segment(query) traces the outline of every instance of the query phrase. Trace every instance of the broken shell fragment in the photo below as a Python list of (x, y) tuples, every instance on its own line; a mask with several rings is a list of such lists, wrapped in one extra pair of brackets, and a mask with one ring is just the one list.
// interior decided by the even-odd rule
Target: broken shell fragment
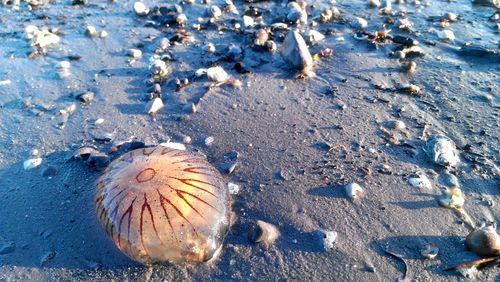
[(367, 28), (368, 24), (367, 20), (364, 19), (359, 17), (355, 17), (351, 23), (351, 25), (354, 29), (359, 30), (363, 30)]
[(329, 251), (333, 249), (334, 245), (335, 242), (338, 236), (338, 232), (334, 231), (323, 230), (322, 229), (318, 232), (321, 238), (321, 242), (323, 247), (325, 251)]
[(161, 146), (172, 149), (177, 150), (185, 151), (187, 149), (185, 145), (181, 143), (172, 142), (168, 141), (170, 142), (160, 143), (159, 146)]
[(280, 235), (280, 233), (277, 227), (269, 223), (259, 220), (248, 230), (248, 238), (251, 242), (256, 243), (261, 243), (266, 246), (272, 245)]
[(465, 244), (467, 249), (475, 253), (480, 256), (486, 257), (487, 256), (494, 256), (500, 254), (500, 237), (493, 226), (488, 226), (481, 229), (474, 230), (466, 237)]
[(305, 1), (301, 1), (301, 3), (293, 2), (293, 1), (288, 3), (287, 8), (288, 9), (287, 20), (294, 22), (297, 22), (302, 24), (306, 24), (308, 19), (307, 12), (305, 9), (306, 4)]
[(452, 140), (447, 137), (443, 135), (432, 135), (427, 141), (424, 150), (431, 160), (435, 163), (442, 166), (449, 166), (453, 167), (457, 165), (460, 161), (458, 153), (455, 144)]
[(439, 201), (440, 205), (443, 207), (457, 209), (461, 209), (463, 206), (465, 202), (461, 189), (457, 187), (455, 187), (445, 193), (445, 194)]
[(29, 40), (33, 39), (35, 35), (39, 30), (37, 26), (31, 25), (27, 25), (25, 28), (25, 38)]
[(439, 251), (439, 248), (433, 243), (431, 242), (427, 244), (424, 249), (421, 250), (421, 254), (424, 258), (429, 259), (433, 259), (438, 255)]
[(133, 8), (135, 13), (139, 16), (145, 16), (149, 13), (149, 9), (144, 3), (140, 2), (135, 2)]
[(363, 196), (364, 192), (363, 188), (358, 184), (356, 183), (350, 183), (345, 186), (345, 191), (347, 195), (350, 199), (355, 200)]
[(230, 196), (222, 176), (203, 156), (192, 152), (175, 150), (161, 146), (137, 149), (125, 154), (111, 163), (98, 180), (95, 201), (96, 213), (103, 228), (118, 248), (130, 258), (142, 264), (148, 264), (165, 262), (176, 263), (196, 263), (208, 261), (219, 253), (230, 225)]
[(306, 35), (307, 40), (312, 44), (316, 44), (321, 41), (325, 39), (325, 36), (321, 33), (315, 30), (309, 30), (309, 31)]
[(229, 182), (228, 185), (228, 190), (231, 195), (235, 195), (239, 193), (240, 189), (239, 185)]
[(35, 32), (33, 39), (32, 46), (37, 46), (43, 48), (52, 45), (57, 44), (60, 40), (59, 36), (47, 30), (40, 30), (42, 31)]

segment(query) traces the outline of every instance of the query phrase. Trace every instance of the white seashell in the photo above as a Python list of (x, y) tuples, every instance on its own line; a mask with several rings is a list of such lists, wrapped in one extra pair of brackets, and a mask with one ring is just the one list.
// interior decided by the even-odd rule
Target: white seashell
[(367, 28), (368, 24), (367, 20), (364, 19), (359, 17), (355, 17), (351, 23), (351, 26), (356, 29), (359, 30), (363, 30)]
[(458, 153), (456, 149), (456, 145), (452, 140), (447, 137), (443, 135), (432, 135), (427, 141), (424, 150), (434, 163), (443, 166), (456, 166), (460, 161)]
[(323, 248), (327, 251), (329, 251), (332, 249), (333, 249), (334, 244), (338, 236), (338, 233), (334, 231), (322, 230), (319, 231), (322, 238), (322, 244)]
[(455, 36), (453, 32), (454, 31), (448, 30), (443, 30), (440, 34), (440, 38), (444, 41), (453, 41), (455, 40)]
[(144, 3), (140, 2), (135, 2), (133, 8), (135, 13), (139, 16), (145, 16), (149, 13), (149, 9)]
[(42, 162), (42, 158), (31, 158), (33, 159), (29, 159), (25, 161), (24, 160), (23, 166), (24, 170), (29, 170), (38, 167)]
[(38, 46), (43, 48), (52, 45), (57, 44), (60, 40), (59, 36), (50, 32), (51, 31), (46, 30), (42, 30), (35, 33), (33, 39), (32, 46)]
[(176, 17), (176, 22), (177, 24), (182, 26), (187, 24), (188, 20), (187, 16), (185, 15), (187, 14), (182, 13), (180, 14)]
[(413, 187), (427, 190), (431, 190), (432, 189), (432, 185), (430, 181), (425, 174), (418, 174), (418, 177), (410, 177), (408, 180), (409, 184)]
[(86, 29), (85, 34), (90, 37), (93, 37), (97, 35), (97, 31), (95, 27), (91, 25), (87, 26)]
[(71, 63), (68, 61), (62, 61), (57, 64), (56, 68), (60, 70), (69, 70), (70, 66), (71, 68)]
[(245, 28), (247, 28), (251, 27), (255, 25), (255, 22), (253, 18), (249, 16), (244, 15), (243, 18), (243, 24)]
[(218, 66), (216, 67), (212, 67), (207, 69), (206, 72), (208, 79), (214, 82), (223, 82), (229, 79), (229, 75), (227, 73), (222, 67)]
[(158, 97), (154, 99), (149, 103), (148, 110), (148, 114), (150, 114), (151, 115), (156, 113), (164, 107), (164, 104), (161, 98)]
[(94, 125), (99, 125), (103, 123), (104, 121), (104, 119), (103, 118), (99, 118), (94, 121)]
[(312, 66), (313, 62), (313, 59), (306, 44), (304, 40), (298, 31), (290, 31), (286, 36), (282, 47), (281, 54), (285, 61), (292, 65), (294, 67), (303, 69)]
[(128, 50), (129, 56), (130, 56), (135, 59), (137, 59), (141, 58), (142, 54), (142, 51), (138, 49), (133, 49), (133, 48)]
[(172, 149), (179, 150), (186, 150), (186, 146), (185, 145), (181, 143), (169, 142), (164, 142), (166, 143), (161, 143), (158, 145)]
[(104, 30), (102, 30), (99, 35), (100, 38), (106, 38), (108, 36), (108, 32)]
[(210, 16), (217, 19), (218, 18), (222, 15), (222, 11), (221, 10), (218, 6), (214, 5), (213, 5), (209, 8), (209, 12)]
[(358, 184), (356, 183), (350, 183), (345, 186), (345, 190), (347, 195), (350, 199), (355, 200), (363, 196), (364, 192), (363, 188)]
[(35, 33), (39, 31), (38, 27), (33, 25), (27, 25), (25, 28), (25, 38), (30, 40), (34, 38), (35, 34)]
[(215, 140), (216, 139), (212, 136), (207, 137), (204, 141), (204, 142), (207, 147), (212, 145)]
[(229, 182), (228, 185), (228, 190), (231, 195), (235, 195), (239, 193), (240, 189), (239, 185)]

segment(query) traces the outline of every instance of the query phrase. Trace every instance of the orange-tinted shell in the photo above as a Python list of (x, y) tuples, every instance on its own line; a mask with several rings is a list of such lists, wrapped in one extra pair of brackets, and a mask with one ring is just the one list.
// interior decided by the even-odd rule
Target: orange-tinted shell
[(159, 146), (148, 148), (138, 149), (125, 154), (111, 163), (99, 179), (97, 184), (96, 203), (97, 216), (106, 232), (120, 250), (133, 259), (144, 264), (169, 261), (173, 263), (194, 262), (203, 262), (212, 258), (220, 248), (229, 226), (230, 207), (228, 191), (220, 173), (209, 164), (205, 157), (186, 151), (182, 151)]

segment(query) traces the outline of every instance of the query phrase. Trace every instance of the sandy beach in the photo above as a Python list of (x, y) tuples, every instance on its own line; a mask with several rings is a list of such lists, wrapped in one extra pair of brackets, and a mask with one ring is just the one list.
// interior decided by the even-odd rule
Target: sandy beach
[[(226, 2), (213, 0), (211, 4), (143, 1), (153, 11), (147, 16), (137, 16), (133, 9), (134, 1), (96, 1), (74, 6), (71, 1), (58, 1), (31, 8), (23, 0), (18, 10), (10, 3), (0, 8), (0, 281), (371, 281), (394, 281), (406, 275), (406, 281), (500, 281), (498, 262), (479, 268), (444, 272), (445, 268), (481, 258), (464, 247), (465, 238), (473, 229), (459, 213), (438, 203), (457, 182), (466, 201), (461, 209), (476, 227), (496, 225), (500, 218), (500, 146), (499, 113), (500, 67), (498, 7), (473, 4), (469, 1), (393, 1), (391, 12), (384, 13), (367, 1), (308, 1), (308, 24), (298, 25), (287, 20), (287, 1), (234, 1), (239, 14), (224, 11), (214, 24), (205, 24), (210, 4), (223, 8)], [(83, 147), (93, 147), (110, 161), (122, 155), (132, 140), (147, 146), (186, 141), (186, 135), (191, 138), (186, 150), (202, 152), (214, 167), (220, 169), (226, 181), (237, 184), (241, 191), (231, 196), (235, 220), (226, 237), (219, 257), (205, 264), (141, 266), (120, 252), (100, 227), (94, 205), (97, 180), (104, 166), (75, 159), (74, 152)], [(279, 51), (288, 30), (299, 30), (304, 36), (315, 59), (312, 69), (317, 76), (297, 80), (297, 70), (284, 61)], [(439, 166), (424, 151), (429, 136), (443, 134), (455, 142), (460, 161), (454, 168)], [(275, 28), (271, 36), (279, 49), (274, 53), (254, 44), (259, 25), (246, 27), (241, 17), (254, 6), (266, 24), (287, 23), (287, 29)], [(39, 55), (25, 36), (27, 25), (51, 29), (61, 39)], [(247, 233), (258, 219), (277, 226), (281, 236), (270, 246), (250, 242)], [(185, 28), (191, 36), (179, 35), (179, 24), (162, 24), (163, 17), (152, 15), (156, 6), (169, 7), (178, 3), (189, 20)], [(206, 92), (212, 81), (194, 74), (198, 69), (220, 66), (242, 86), (220, 85)], [(170, 73), (161, 79), (161, 92), (154, 94), (149, 58), (162, 54)], [(405, 45), (395, 43), (394, 36), (417, 41), (419, 49), (402, 55)], [(345, 185), (358, 182), (364, 194), (355, 200), (346, 195)], [(341, 15), (325, 23), (320, 21), (321, 12), (330, 7), (337, 7)], [(332, 249), (325, 249), (322, 234), (324, 230), (338, 232)], [(431, 242), (440, 249), (435, 259), (424, 258), (420, 252)], [(150, 116), (151, 98), (160, 97), (165, 107)], [(409, 179), (424, 175), (430, 184), (414, 188)], [(305, 35), (312, 29), (326, 36), (314, 43)], [(223, 170), (237, 152), (238, 158), (232, 174)], [(242, 48), (237, 59), (228, 56), (230, 45)], [(369, 36), (388, 29), (393, 40)], [(40, 158), (42, 164), (26, 167), (27, 160)], [(97, 29), (94, 37), (86, 34), (89, 24)], [(131, 57), (130, 48), (141, 50), (142, 56)], [(190, 82), (179, 89), (175, 83), (187, 78)], [(357, 16), (367, 20), (367, 26), (360, 28)], [(459, 16), (442, 24), (449, 12)], [(159, 51), (165, 37), (171, 45)], [(80, 97), (87, 91), (94, 94), (87, 100)], [(241, 62), (247, 72), (239, 70), (235, 62)], [(406, 17), (412, 25), (400, 28)], [(410, 62), (415, 62), (416, 70), (408, 71)], [(59, 65), (68, 60), (70, 68)], [(413, 84), (419, 91), (407, 90)], [(202, 22), (200, 30), (192, 25)]]

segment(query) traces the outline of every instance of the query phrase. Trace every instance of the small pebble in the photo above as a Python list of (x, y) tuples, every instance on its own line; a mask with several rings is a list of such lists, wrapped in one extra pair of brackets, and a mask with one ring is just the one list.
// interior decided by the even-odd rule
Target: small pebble
[(135, 2), (133, 8), (135, 13), (139, 16), (145, 16), (149, 13), (149, 9), (144, 3), (140, 2)]
[(363, 196), (364, 192), (363, 188), (358, 184), (356, 183), (350, 183), (345, 186), (345, 190), (347, 195), (350, 199), (355, 200)]
[(335, 242), (338, 236), (338, 233), (335, 231), (324, 230), (322, 229), (317, 232), (320, 234), (322, 245), (325, 251), (329, 251), (333, 249), (334, 245)]

